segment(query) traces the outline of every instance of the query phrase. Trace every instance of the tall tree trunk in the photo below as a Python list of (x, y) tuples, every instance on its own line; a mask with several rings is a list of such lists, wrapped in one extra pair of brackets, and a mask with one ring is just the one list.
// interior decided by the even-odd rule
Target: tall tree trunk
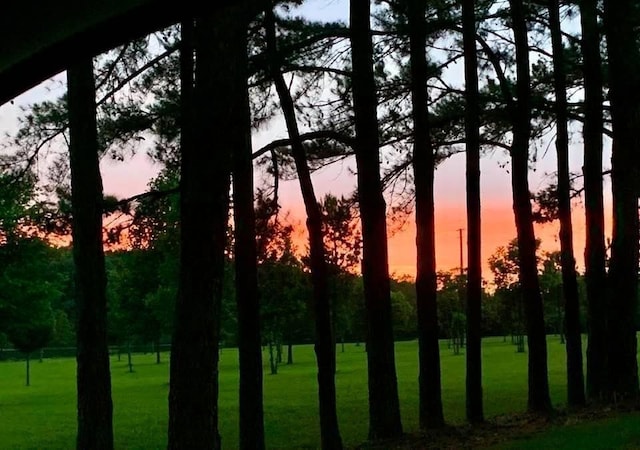
[(571, 210), (569, 156), (568, 117), (568, 108), (566, 96), (567, 87), (564, 52), (560, 16), (560, 6), (558, 0), (549, 0), (548, 5), (553, 54), (556, 127), (557, 131), (556, 138), (557, 162), (558, 166), (557, 185), (558, 208), (560, 224), (561, 267), (565, 314), (564, 318), (565, 324), (567, 367), (567, 393), (569, 406), (581, 406), (585, 403), (581, 332), (580, 325), (580, 310), (573, 244), (573, 236)]
[(322, 214), (316, 198), (306, 156), (306, 151), (301, 140), (295, 112), (295, 107), (289, 89), (281, 71), (281, 62), (277, 47), (275, 23), (275, 16), (272, 9), (267, 9), (265, 22), (271, 73), (276, 89), (290, 138), (292, 151), (307, 216), (306, 222), (309, 238), (310, 265), (312, 280), (316, 339), (315, 348), (318, 369), (317, 373), (320, 416), (321, 442), (323, 449), (341, 449), (342, 445), (337, 416), (335, 379), (336, 357), (329, 291), (329, 273), (326, 261), (322, 227)]
[(373, 71), (373, 49), (370, 30), (370, 0), (350, 0), (350, 19), (353, 73), (352, 79), (356, 137), (354, 148), (356, 157), (358, 186), (363, 242), (363, 253), (362, 268), (367, 320), (367, 344), (369, 411), (369, 439), (393, 438), (402, 435), (395, 363), (395, 353), (392, 327), (385, 203), (383, 196), (379, 168), (379, 147), (376, 88)]
[(428, 73), (426, 57), (426, 2), (419, 0), (408, 0), (408, 12), (407, 16), (409, 29), (411, 84), (414, 146), (413, 151), (413, 162), (415, 193), (417, 266), (416, 279), (416, 300), (418, 319), (419, 357), (419, 419), (421, 428), (436, 428), (444, 425), (441, 391), (441, 378), (437, 314), (437, 297), (435, 245), (434, 196), (434, 181), (435, 163), (434, 150), (431, 144), (428, 117), (428, 96), (427, 87)]
[(522, 0), (509, 0), (515, 41), (517, 73), (516, 95), (517, 101), (513, 115), (513, 139), (511, 149), (513, 204), (517, 232), (519, 255), (519, 278), (522, 289), (525, 311), (529, 350), (528, 373), (528, 409), (533, 412), (547, 412), (551, 410), (548, 381), (547, 356), (546, 339), (542, 300), (537, 272), (536, 247), (535, 235), (533, 225), (528, 176), (529, 144), (531, 132), (531, 103), (529, 61), (529, 53), (525, 7)]
[(482, 329), (481, 325), (482, 279), (481, 235), (480, 148), (480, 105), (478, 81), (478, 67), (475, 34), (476, 36), (475, 0), (463, 0), (462, 5), (465, 72), (465, 112), (467, 212), (467, 241), (468, 261), (467, 284), (467, 322), (466, 379), (466, 417), (470, 423), (478, 423), (484, 421), (482, 385), (482, 355), (481, 351)]
[(238, 79), (238, 86), (229, 92), (224, 102), (235, 103), (238, 108), (230, 108), (228, 121), (236, 121), (236, 132), (229, 135), (230, 147), (233, 151), (233, 181), (235, 241), (235, 275), (236, 297), (238, 312), (238, 337), (240, 370), (239, 403), (240, 416), (239, 433), (240, 448), (245, 450), (256, 449), (264, 449), (263, 377), (260, 326), (260, 310), (258, 286), (257, 255), (255, 232), (254, 188), (251, 137), (251, 116), (247, 84), (248, 76), (248, 64), (246, 23), (233, 29), (233, 34), (225, 38), (237, 40), (234, 46), (239, 54), (233, 68)]
[(244, 119), (238, 122), (236, 117), (243, 117), (245, 104), (226, 100), (240, 97), (246, 88), (243, 63), (246, 59), (243, 35), (245, 28), (237, 19), (234, 9), (228, 8), (213, 15), (196, 19), (194, 43), (197, 60), (193, 82), (193, 53), (190, 48), (190, 24), (184, 24), (182, 74), (183, 103), (181, 189), (181, 243), (179, 285), (170, 366), (169, 419), (169, 449), (202, 448), (220, 448), (220, 438), (218, 430), (218, 375), (220, 316), (228, 210), (232, 146), (246, 138)]
[(73, 221), (72, 225), (73, 253), (75, 268), (75, 288), (77, 315), (77, 397), (78, 429), (76, 445), (78, 449), (113, 449), (112, 406), (107, 330), (106, 278), (102, 236), (102, 204), (103, 200), (102, 181), (99, 168), (94, 78), (92, 59), (86, 59), (68, 69), (68, 101), (70, 136), (70, 160)]
[(582, 42), (585, 100), (585, 119), (583, 132), (584, 140), (584, 175), (586, 230), (585, 259), (586, 279), (586, 290), (588, 314), (587, 381), (587, 396), (592, 399), (598, 399), (604, 397), (607, 386), (607, 356), (606, 333), (607, 310), (606, 299), (606, 249), (605, 244), (602, 164), (603, 150), (602, 132), (603, 126), (603, 88), (602, 65), (600, 50), (601, 41), (598, 20), (597, 0), (581, 0), (580, 5), (580, 12), (582, 27)]
[(610, 97), (613, 132), (612, 163), (613, 225), (612, 247), (609, 274), (609, 309), (611, 325), (608, 329), (609, 369), (609, 380), (611, 392), (617, 397), (636, 397), (638, 393), (638, 384), (636, 327), (638, 266), (638, 155), (640, 151), (640, 75), (640, 53), (638, 49), (636, 27), (637, 12), (636, 3), (630, 0), (605, 0), (605, 30), (608, 51), (610, 84)]

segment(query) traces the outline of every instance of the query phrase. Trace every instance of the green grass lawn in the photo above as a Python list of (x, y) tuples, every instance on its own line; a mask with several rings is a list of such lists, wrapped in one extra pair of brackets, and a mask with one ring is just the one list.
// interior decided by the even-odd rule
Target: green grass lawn
[(514, 440), (506, 444), (496, 446), (494, 450), (512, 450), (569, 449), (591, 450), (614, 449), (640, 449), (640, 413), (632, 413), (592, 422), (585, 422), (569, 426), (555, 427), (540, 433)]
[[(24, 386), (24, 362), (0, 362), (0, 448), (15, 449), (71, 449), (75, 442), (75, 359), (45, 359), (42, 363), (32, 362), (31, 387)], [(129, 373), (125, 358), (118, 362), (116, 356), (111, 359), (114, 411), (115, 440), (117, 449), (166, 449), (168, 374), (167, 354), (160, 365), (155, 365), (155, 355), (134, 355), (134, 373)], [(294, 365), (281, 365), (278, 375), (269, 375), (265, 351), (265, 422), (268, 448), (317, 448), (319, 443), (315, 361), (312, 345), (294, 347)], [(524, 410), (526, 405), (526, 377), (527, 355), (515, 353), (515, 347), (499, 338), (489, 338), (484, 341), (483, 353), (485, 410), (487, 417)], [(337, 388), (340, 426), (345, 445), (356, 445), (367, 439), (366, 353), (363, 346), (347, 344), (345, 353), (337, 352)], [(224, 349), (221, 354), (220, 381), (220, 424), (223, 446), (236, 449), (238, 441), (238, 392), (237, 353), (234, 349)], [(417, 342), (396, 343), (396, 359), (403, 424), (407, 432), (418, 430)], [(448, 423), (461, 423), (464, 418), (464, 354), (454, 356), (443, 341), (441, 348), (444, 411)], [(549, 375), (553, 405), (564, 404), (566, 392), (564, 378), (565, 350), (556, 337), (549, 337)], [(542, 448), (561, 447), (558, 443), (567, 438), (561, 432), (544, 446), (524, 447), (517, 446), (508, 448)], [(588, 431), (598, 432), (586, 425)], [(592, 440), (585, 434), (586, 443)], [(579, 445), (570, 448), (588, 448)]]

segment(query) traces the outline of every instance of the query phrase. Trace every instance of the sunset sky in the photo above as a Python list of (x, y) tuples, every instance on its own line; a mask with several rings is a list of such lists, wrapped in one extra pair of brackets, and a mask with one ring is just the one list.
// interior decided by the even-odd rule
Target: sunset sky
[[(459, 245), (457, 228), (466, 228), (465, 203), (465, 177), (464, 154), (459, 154), (444, 162), (438, 169), (436, 175), (436, 225), (437, 265), (439, 270), (447, 270), (459, 267)], [(482, 242), (485, 277), (489, 276), (486, 261), (498, 246), (505, 245), (516, 235), (511, 204), (510, 180), (508, 158), (501, 149), (484, 157), (482, 164)], [(120, 197), (126, 197), (146, 191), (147, 182), (160, 170), (150, 162), (142, 149), (135, 158), (124, 163), (107, 160), (102, 162), (105, 194), (114, 194)], [(64, 93), (64, 76), (60, 75), (14, 100), (15, 104), (0, 105), (0, 132), (14, 132), (22, 107), (43, 99), (54, 99)], [(389, 241), (390, 270), (399, 275), (415, 275), (415, 230), (411, 216), (404, 229), (393, 234)], [(318, 197), (328, 192), (338, 195), (351, 193), (355, 187), (354, 164), (352, 160), (316, 172), (313, 177)], [(322, 20), (347, 20), (348, 2), (344, 0), (309, 0), (299, 13)], [(547, 142), (538, 144), (539, 158), (530, 175), (530, 187), (534, 192), (546, 186), (552, 180), (548, 174), (555, 170), (554, 146)], [(291, 219), (300, 223), (299, 230), (303, 229), (304, 211), (296, 180), (282, 183), (281, 201), (284, 211), (290, 211)], [(574, 242), (579, 269), (583, 268), (584, 234), (584, 211), (577, 201), (574, 205)], [(281, 120), (276, 119), (269, 128), (254, 135), (254, 148), (258, 148), (274, 139), (286, 137), (285, 127)], [(542, 239), (542, 250), (558, 250), (557, 225), (536, 227), (537, 236)], [(579, 128), (575, 128), (572, 139), (571, 171), (581, 173), (582, 153)], [(455, 80), (462, 71), (462, 66), (450, 68), (450, 76)], [(304, 237), (301, 233), (298, 240), (300, 246), (304, 246)], [(607, 153), (604, 166), (609, 166)], [(611, 195), (606, 195), (607, 206)], [(466, 240), (466, 229), (462, 235)], [(466, 266), (466, 247), (464, 257)]]

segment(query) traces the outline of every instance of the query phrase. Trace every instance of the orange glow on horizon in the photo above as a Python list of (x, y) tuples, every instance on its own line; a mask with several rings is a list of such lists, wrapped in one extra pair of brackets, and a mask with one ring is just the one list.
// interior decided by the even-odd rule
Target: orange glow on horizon
[[(459, 238), (458, 229), (463, 228), (463, 253), (464, 267), (467, 267), (466, 230), (466, 211), (464, 206), (448, 205), (436, 206), (436, 263), (438, 270), (448, 271), (459, 270)], [(510, 205), (487, 204), (482, 207), (482, 246), (483, 278), (490, 280), (491, 276), (487, 261), (498, 247), (507, 245), (510, 240), (517, 238), (513, 212)], [(416, 269), (415, 224), (414, 217), (409, 217), (402, 229), (389, 236), (389, 263), (390, 273), (395, 277), (415, 277)], [(584, 253), (585, 235), (584, 208), (574, 205), (573, 212), (573, 227), (574, 249), (578, 270), (584, 270)], [(558, 237), (559, 223), (555, 223), (535, 226), (536, 237), (541, 240), (541, 251), (558, 251), (560, 246)], [(304, 211), (291, 211), (290, 218), (296, 229), (294, 240), (299, 252), (304, 254), (308, 246), (306, 230), (304, 226)], [(607, 216), (606, 221), (607, 234), (610, 234), (611, 220)]]

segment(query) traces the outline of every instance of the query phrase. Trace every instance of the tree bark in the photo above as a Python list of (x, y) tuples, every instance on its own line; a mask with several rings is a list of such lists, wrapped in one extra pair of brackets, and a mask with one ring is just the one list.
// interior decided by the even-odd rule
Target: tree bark
[(183, 95), (181, 189), (181, 242), (179, 282), (170, 366), (169, 417), (169, 449), (197, 448), (208, 449), (221, 448), (218, 427), (218, 374), (220, 319), (229, 200), (230, 169), (233, 145), (245, 137), (244, 122), (238, 123), (235, 118), (244, 116), (236, 110), (244, 111), (244, 105), (226, 100), (239, 97), (246, 88), (246, 78), (238, 71), (246, 57), (246, 49), (237, 19), (232, 8), (228, 8), (212, 16), (198, 17), (193, 38), (197, 62), (193, 79), (193, 53), (189, 45), (191, 24), (183, 24), (182, 83)]
[(531, 134), (531, 104), (528, 37), (525, 10), (522, 0), (509, 0), (515, 42), (517, 73), (516, 95), (517, 101), (513, 113), (513, 139), (511, 148), (513, 207), (517, 232), (519, 255), (519, 278), (522, 289), (525, 311), (529, 350), (528, 371), (528, 409), (533, 412), (548, 413), (552, 408), (549, 394), (546, 339), (542, 300), (537, 272), (536, 247), (535, 235), (533, 225), (528, 176), (529, 143)]
[(427, 88), (428, 72), (426, 56), (426, 3), (420, 0), (408, 0), (408, 12), (407, 16), (409, 31), (412, 114), (414, 130), (413, 163), (415, 191), (417, 268), (416, 277), (416, 301), (418, 320), (419, 362), (419, 419), (421, 428), (437, 428), (444, 426), (437, 314), (437, 296), (435, 246), (434, 188), (435, 163), (434, 150), (431, 144), (428, 117), (428, 95)]
[(73, 220), (72, 224), (73, 254), (75, 269), (75, 288), (77, 315), (77, 394), (78, 428), (76, 445), (77, 449), (88, 449), (105, 450), (113, 448), (112, 405), (107, 330), (106, 278), (102, 234), (102, 181), (99, 168), (93, 64), (91, 59), (85, 59), (67, 70), (68, 86), (68, 102), (70, 137), (70, 160)]
[(638, 155), (640, 151), (640, 75), (640, 56), (635, 28), (637, 15), (635, 2), (628, 0), (605, 0), (605, 30), (608, 51), (610, 99), (613, 130), (612, 165), (613, 217), (613, 233), (608, 285), (610, 322), (608, 333), (609, 386), (614, 398), (638, 397), (637, 345), (636, 328), (638, 265)]
[[(236, 297), (238, 312), (238, 337), (240, 370), (239, 403), (240, 416), (239, 439), (241, 450), (265, 449), (263, 397), (263, 380), (259, 294), (258, 287), (257, 255), (255, 232), (254, 188), (251, 137), (251, 116), (247, 83), (248, 77), (247, 22), (238, 25), (224, 38), (238, 41), (233, 44), (238, 53), (232, 69), (238, 79), (238, 86), (228, 92), (225, 102), (236, 104), (237, 108), (230, 108), (227, 126), (234, 122), (236, 131), (229, 135), (230, 147), (233, 151), (233, 182), (235, 242), (235, 275)], [(241, 22), (241, 18), (236, 18), (236, 22)]]
[(306, 222), (309, 238), (310, 265), (313, 289), (313, 299), (316, 337), (315, 348), (318, 369), (317, 373), (320, 416), (321, 444), (323, 449), (341, 449), (342, 445), (337, 416), (335, 377), (336, 355), (329, 292), (329, 273), (326, 261), (322, 227), (322, 214), (315, 194), (306, 156), (306, 151), (301, 140), (295, 112), (295, 107), (289, 90), (281, 71), (281, 63), (277, 47), (274, 11), (267, 8), (265, 22), (271, 74), (274, 82), (290, 138), (292, 151), (307, 216)]
[(582, 353), (582, 343), (580, 321), (580, 310), (573, 244), (573, 235), (571, 211), (569, 156), (568, 109), (566, 94), (567, 88), (564, 51), (560, 18), (560, 6), (558, 0), (549, 0), (548, 5), (553, 55), (556, 127), (556, 144), (558, 171), (557, 196), (560, 225), (561, 267), (565, 314), (564, 318), (565, 326), (567, 365), (567, 393), (569, 406), (581, 406), (585, 404), (584, 381)]
[(350, 0), (350, 19), (353, 73), (352, 79), (356, 137), (354, 146), (357, 168), (357, 175), (363, 244), (362, 270), (367, 321), (367, 344), (369, 411), (369, 439), (378, 439), (398, 437), (402, 434), (395, 363), (395, 355), (392, 326), (385, 205), (379, 171), (379, 146), (376, 89), (373, 71), (373, 49), (370, 30), (370, 0)]
[(462, 0), (463, 26), (463, 38), (465, 69), (465, 112), (467, 212), (467, 242), (468, 260), (467, 283), (467, 309), (466, 390), (466, 417), (470, 423), (479, 423), (484, 421), (482, 384), (482, 355), (481, 351), (482, 333), (482, 267), (481, 244), (481, 201), (480, 178), (480, 105), (478, 81), (478, 68), (476, 44), (475, 17), (475, 0)]
[(603, 91), (602, 60), (600, 52), (600, 34), (598, 20), (597, 0), (583, 0), (579, 3), (582, 28), (582, 46), (584, 73), (585, 107), (585, 119), (583, 131), (584, 145), (584, 175), (586, 230), (585, 260), (588, 332), (587, 363), (587, 394), (590, 399), (599, 399), (604, 397), (607, 386), (607, 355), (606, 332), (607, 309), (606, 300), (606, 250), (605, 243), (602, 165), (603, 149), (602, 133), (603, 125)]

